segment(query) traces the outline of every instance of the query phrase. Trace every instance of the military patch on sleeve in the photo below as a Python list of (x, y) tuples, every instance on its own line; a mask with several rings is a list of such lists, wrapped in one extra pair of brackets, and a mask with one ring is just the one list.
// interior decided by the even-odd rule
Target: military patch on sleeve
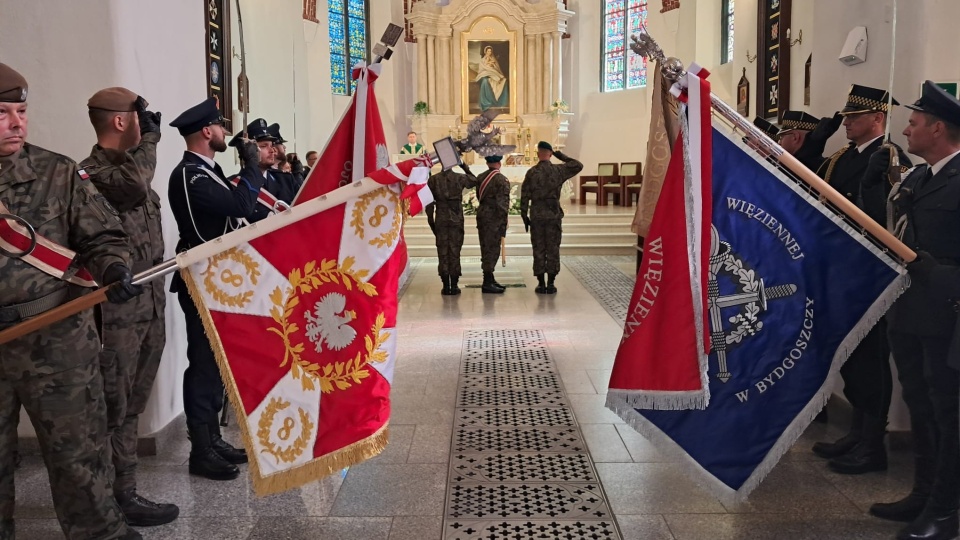
[(102, 207), (115, 216), (119, 216), (119, 212), (113, 207), (105, 197), (105, 196), (97, 192), (94, 196), (95, 201), (102, 205)]
[(82, 180), (87, 181), (85, 180), (89, 180), (90, 177), (84, 169), (78, 169), (77, 172), (81, 179)]

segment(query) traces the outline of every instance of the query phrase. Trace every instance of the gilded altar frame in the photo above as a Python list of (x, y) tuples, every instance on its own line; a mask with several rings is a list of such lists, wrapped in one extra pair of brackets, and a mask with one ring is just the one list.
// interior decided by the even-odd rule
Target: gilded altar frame
[(480, 89), (480, 83), (476, 81), (478, 71), (476, 67), (483, 56), (485, 49), (490, 48), (507, 81), (506, 90), (508, 94), (507, 103), (495, 121), (500, 122), (515, 122), (517, 118), (517, 96), (519, 92), (517, 72), (517, 37), (515, 31), (510, 31), (502, 20), (493, 16), (483, 16), (473, 23), (468, 31), (461, 33), (460, 61), (461, 73), (461, 113), (463, 122), (468, 122), (481, 112), (478, 100)]

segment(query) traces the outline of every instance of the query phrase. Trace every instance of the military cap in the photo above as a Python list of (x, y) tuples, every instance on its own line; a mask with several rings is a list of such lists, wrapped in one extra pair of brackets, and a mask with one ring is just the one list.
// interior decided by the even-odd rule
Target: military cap
[[(855, 84), (850, 87), (846, 104), (840, 112), (841, 115), (852, 115), (871, 112), (888, 112), (890, 95), (887, 91), (870, 87)], [(898, 101), (893, 98), (892, 105), (900, 105)]]
[(137, 94), (123, 87), (111, 87), (96, 92), (88, 101), (88, 108), (114, 112), (130, 112), (138, 110), (136, 103), (139, 97)]
[(956, 126), (960, 126), (960, 101), (946, 91), (934, 82), (927, 80), (922, 87), (921, 97), (912, 105), (907, 105), (908, 109), (933, 115), (942, 120)]
[[(265, 120), (261, 118), (257, 118), (250, 123), (245, 130), (246, 134), (246, 138), (257, 141), (268, 140), (277, 140), (271, 132)], [(243, 133), (238, 133), (229, 141), (228, 145), (239, 148), (243, 137)]]
[(753, 121), (754, 126), (771, 138), (775, 138), (779, 132), (779, 128), (774, 124), (761, 117), (756, 117)]
[(270, 133), (277, 143), (284, 144), (288, 141), (283, 138), (280, 133), (280, 127), (278, 123), (274, 123), (269, 126), (268, 129)]
[(494, 163), (501, 162), (503, 158), (503, 156), (499, 155), (490, 155), (485, 157), (485, 158), (486, 163)]
[(201, 103), (186, 110), (170, 123), (170, 126), (177, 128), (182, 136), (186, 136), (197, 132), (204, 128), (214, 124), (221, 124), (225, 121), (216, 105), (216, 98), (210, 97)]
[(10, 102), (17, 103), (27, 101), (28, 85), (24, 77), (12, 68), (0, 62), (0, 102)]
[(538, 150), (548, 150), (552, 152), (553, 148), (551, 144), (545, 141), (539, 141), (537, 146)]
[(793, 130), (813, 131), (819, 122), (819, 118), (802, 111), (791, 111), (789, 110), (784, 113), (781, 123), (779, 135)]

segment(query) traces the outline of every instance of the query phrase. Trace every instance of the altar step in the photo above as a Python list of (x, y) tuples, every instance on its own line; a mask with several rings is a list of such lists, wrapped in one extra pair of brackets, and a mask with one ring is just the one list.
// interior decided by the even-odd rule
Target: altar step
[[(633, 213), (622, 213), (618, 214), (568, 214), (563, 221), (563, 233), (561, 245), (561, 255), (635, 255), (637, 238), (630, 230)], [(430, 230), (424, 215), (419, 215), (407, 221), (404, 230), (409, 256), (418, 257), (436, 257), (435, 237)], [(520, 216), (510, 216), (506, 240), (506, 251), (508, 256), (531, 256), (532, 250), (529, 233), (525, 232)], [(462, 256), (480, 256), (480, 251), (475, 216), (466, 216), (464, 245), (461, 252)]]

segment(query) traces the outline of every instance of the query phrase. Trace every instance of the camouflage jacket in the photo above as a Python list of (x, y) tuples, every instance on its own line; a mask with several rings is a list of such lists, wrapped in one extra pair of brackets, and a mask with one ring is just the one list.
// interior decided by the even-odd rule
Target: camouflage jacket
[[(89, 270), (97, 281), (102, 281), (104, 271), (114, 263), (128, 264), (129, 250), (126, 236), (116, 211), (88, 180), (84, 180), (78, 172), (78, 167), (74, 160), (27, 143), (18, 153), (0, 158), (0, 199), (10, 212), (25, 219), (44, 237), (76, 252), (80, 263)], [(65, 287), (67, 283), (15, 258), (0, 257), (0, 306), (23, 303), (43, 297)]]
[[(510, 202), (510, 191), (511, 187), (508, 178), (497, 170), (489, 169), (478, 177), (479, 183), (477, 187), (477, 193), (480, 203), (477, 214), (478, 227), (494, 227), (500, 230), (501, 236), (505, 234)], [(481, 189), (486, 178), (493, 176), (485, 187), (481, 197)]]
[(462, 194), (464, 189), (475, 188), (478, 184), (477, 177), (471, 174), (461, 174), (448, 169), (432, 176), (428, 180), (428, 186), (434, 198), (434, 202), (429, 205), (426, 209), (428, 221), (443, 224), (464, 224), (464, 219), (462, 201)]
[[(164, 254), (160, 209), (160, 197), (151, 187), (156, 167), (156, 147), (160, 137), (159, 133), (145, 133), (140, 145), (125, 152), (94, 146), (89, 157), (80, 163), (96, 187), (119, 212), (122, 225), (130, 240), (132, 272), (137, 273), (162, 262)], [(144, 293), (123, 304), (104, 304), (103, 309), (104, 322), (108, 325), (148, 321), (155, 317), (164, 318), (165, 296), (162, 278), (146, 284)]]
[(583, 168), (583, 164), (577, 160), (565, 156), (557, 158), (562, 160), (563, 164), (554, 164), (543, 160), (527, 171), (525, 178), (521, 186), (521, 215), (528, 216), (531, 221), (540, 221), (561, 219), (564, 214), (559, 202), (561, 188), (564, 182), (580, 173)]

